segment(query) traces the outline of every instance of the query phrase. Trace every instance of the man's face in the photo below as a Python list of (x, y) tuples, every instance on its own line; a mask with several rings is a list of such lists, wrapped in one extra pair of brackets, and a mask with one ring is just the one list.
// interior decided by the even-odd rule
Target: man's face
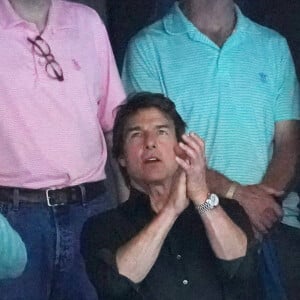
[(173, 176), (178, 167), (175, 157), (174, 148), (177, 144), (177, 140), (173, 121), (169, 119), (159, 110), (155, 108), (140, 109), (137, 113), (130, 118), (124, 130), (124, 154), (119, 160), (120, 165), (125, 167), (130, 178), (139, 185), (155, 184), (160, 184), (172, 179)]

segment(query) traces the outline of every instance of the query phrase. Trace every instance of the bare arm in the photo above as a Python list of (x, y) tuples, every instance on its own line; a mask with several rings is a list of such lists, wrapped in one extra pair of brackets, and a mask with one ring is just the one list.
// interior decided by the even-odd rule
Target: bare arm
[(227, 198), (227, 193), (233, 183), (233, 181), (232, 181), (224, 175), (212, 169), (207, 169), (207, 174), (206, 172), (207, 179), (207, 183), (210, 191), (217, 194), (222, 197)]
[[(282, 215), (282, 210), (277, 202), (283, 191), (289, 188), (295, 175), (297, 162), (299, 159), (299, 131), (299, 121), (283, 121), (276, 123), (275, 132), (273, 156), (262, 182), (260, 184), (244, 186), (239, 185), (234, 193), (233, 198), (241, 204), (249, 216), (251, 221), (256, 229), (261, 233), (265, 234)], [(211, 189), (220, 195), (225, 196), (232, 182), (222, 175), (212, 170), (208, 170), (208, 180)]]
[(175, 179), (168, 202), (148, 226), (147, 226), (132, 239), (124, 245), (118, 249), (116, 259), (118, 270), (120, 274), (125, 276), (134, 282), (137, 283), (143, 280), (149, 272), (154, 264), (159, 254), (164, 241), (166, 237), (180, 213), (186, 208), (189, 202), (186, 198), (185, 183), (185, 175), (181, 172)]
[(277, 122), (275, 129), (274, 150), (272, 159), (269, 165), (266, 173), (262, 181), (262, 183), (279, 191), (286, 191), (290, 186), (295, 176), (297, 163), (299, 160), (299, 121), (285, 121)]
[[(277, 198), (283, 194), (281, 192), (262, 184), (248, 185), (244, 185), (237, 184), (236, 189), (230, 198), (236, 200), (242, 206), (249, 217), (254, 229), (260, 233), (266, 234), (273, 225), (282, 215), (282, 210), (280, 206), (276, 201)], [(207, 170), (208, 181), (211, 191), (212, 191), (224, 197), (228, 197), (227, 193), (233, 182), (231, 181), (223, 175), (213, 170)]]
[[(236, 259), (245, 255), (247, 247), (247, 239), (245, 234), (230, 218), (221, 207), (217, 207), (200, 215), (204, 224), (209, 241), (216, 256), (221, 259), (228, 260)], [(204, 143), (196, 134), (192, 133), (189, 135), (184, 135), (183, 138), (185, 144), (181, 143), (179, 145), (186, 154), (188, 159), (176, 158), (181, 167), (185, 170), (187, 178), (187, 196), (193, 201), (195, 205), (203, 204), (207, 197), (208, 191), (208, 187), (206, 183), (206, 170), (204, 154)]]
[(245, 256), (247, 248), (247, 239), (245, 234), (231, 219), (220, 206), (219, 207), (201, 214), (201, 217), (206, 229), (206, 232), (211, 245), (214, 252), (217, 257), (224, 260), (232, 260), (241, 257)]
[(145, 227), (140, 233), (127, 243), (118, 249), (116, 259), (118, 270), (120, 274), (125, 276), (137, 284), (144, 279), (151, 269), (157, 258), (166, 237), (176, 219), (175, 215), (170, 212), (166, 209), (163, 209), (148, 226)]

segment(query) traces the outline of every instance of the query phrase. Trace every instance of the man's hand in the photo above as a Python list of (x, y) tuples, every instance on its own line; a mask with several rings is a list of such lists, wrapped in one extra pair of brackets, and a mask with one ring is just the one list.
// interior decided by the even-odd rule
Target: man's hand
[(174, 175), (169, 195), (166, 195), (168, 201), (158, 212), (154, 218), (137, 234), (133, 238), (123, 245), (117, 250), (116, 259), (117, 267), (120, 274), (125, 276), (134, 282), (137, 283), (141, 282), (148, 274), (156, 261), (162, 246), (168, 234), (177, 218), (188, 205), (189, 201), (186, 196), (186, 175), (182, 169), (179, 168)]
[(179, 145), (180, 150), (175, 148), (176, 160), (179, 165), (184, 171), (186, 175), (186, 191), (188, 198), (192, 200), (196, 204), (202, 204), (206, 200), (208, 193), (208, 189), (206, 181), (206, 171), (205, 152), (205, 148), (204, 143), (200, 137), (194, 133), (190, 133), (189, 135), (184, 134), (182, 137), (184, 143), (180, 142)]
[(182, 212), (188, 205), (189, 203), (189, 199), (187, 198), (186, 189), (186, 176), (182, 169), (178, 169), (173, 178), (173, 180), (172, 184), (168, 198), (169, 199), (165, 207), (167, 209), (171, 210), (176, 214), (174, 215), (179, 216)]
[(262, 184), (257, 184), (255, 185), (239, 186), (236, 191), (234, 197), (244, 209), (249, 217), (254, 227), (259, 233), (264, 234), (268, 233), (272, 226), (282, 218), (283, 212), (280, 206), (276, 201), (276, 197), (280, 197), (283, 193), (274, 189)]

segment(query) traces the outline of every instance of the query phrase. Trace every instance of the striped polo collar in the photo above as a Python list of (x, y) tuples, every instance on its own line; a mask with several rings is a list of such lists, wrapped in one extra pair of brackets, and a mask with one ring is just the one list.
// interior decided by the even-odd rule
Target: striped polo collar
[[(199, 40), (208, 39), (205, 35), (200, 32), (193, 24), (183, 13), (179, 6), (179, 2), (175, 2), (175, 3), (171, 8), (169, 12), (163, 19), (163, 24), (166, 32), (171, 35), (175, 35), (188, 34), (191, 38), (195, 40)], [(242, 13), (238, 6), (236, 4), (235, 7), (237, 18), (237, 23), (234, 30), (234, 33), (240, 32), (247, 31), (249, 24), (246, 17)]]

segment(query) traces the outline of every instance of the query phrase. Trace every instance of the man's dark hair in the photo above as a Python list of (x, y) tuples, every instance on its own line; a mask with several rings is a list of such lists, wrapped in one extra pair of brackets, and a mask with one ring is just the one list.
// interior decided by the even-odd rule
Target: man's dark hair
[[(172, 120), (174, 124), (176, 137), (179, 142), (181, 137), (184, 133), (186, 128), (186, 124), (176, 110), (175, 104), (171, 100), (160, 93), (140, 92), (127, 97), (126, 102), (118, 107), (113, 130), (113, 140), (112, 153), (114, 158), (118, 159), (123, 155), (124, 147), (125, 132), (124, 131), (129, 120), (129, 119), (139, 111), (149, 108), (156, 108), (165, 115), (168, 119)], [(121, 171), (127, 185), (129, 185), (129, 180), (127, 172), (124, 168), (120, 166)]]

